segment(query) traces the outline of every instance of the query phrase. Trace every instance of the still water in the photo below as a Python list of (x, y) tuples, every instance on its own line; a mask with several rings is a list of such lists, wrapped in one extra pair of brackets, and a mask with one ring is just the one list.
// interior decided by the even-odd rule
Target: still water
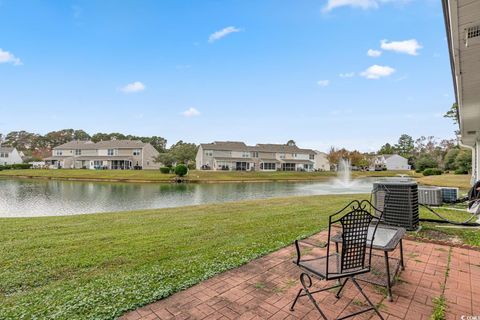
[(372, 179), (355, 180), (347, 185), (340, 183), (334, 179), (327, 182), (269, 183), (230, 183), (208, 184), (153, 184), (86, 182), (45, 180), (4, 179), (0, 179), (0, 217), (24, 217), (69, 215), (102, 212), (111, 212), (144, 209), (174, 207), (251, 199), (259, 199), (292, 196), (332, 194), (365, 193), (370, 192), (372, 187)]

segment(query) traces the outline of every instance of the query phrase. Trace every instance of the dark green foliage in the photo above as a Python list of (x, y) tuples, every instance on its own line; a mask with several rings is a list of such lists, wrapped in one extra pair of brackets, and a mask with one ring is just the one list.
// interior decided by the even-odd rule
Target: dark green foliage
[(169, 167), (160, 167), (160, 172), (164, 174), (169, 174), (171, 172), (171, 168)]
[(470, 150), (466, 149), (461, 149), (455, 159), (455, 162), (456, 172), (457, 170), (461, 172), (466, 173), (470, 172), (472, 167), (472, 153)]
[(188, 172), (188, 167), (186, 165), (182, 164), (178, 164), (175, 168), (174, 171), (177, 176), (181, 177), (185, 176)]
[(5, 165), (1, 166), (0, 164), (0, 170), (13, 170), (26, 169), (30, 169), (32, 165), (30, 164), (23, 163), (21, 164), (17, 164)]
[(426, 176), (436, 175), (440, 175), (444, 172), (440, 169), (436, 168), (428, 168), (423, 171), (423, 175)]
[(433, 157), (428, 154), (423, 154), (417, 159), (416, 164), (416, 170), (419, 170), (419, 172), (423, 172), (425, 169), (430, 168), (436, 168), (438, 167), (438, 163), (437, 162)]

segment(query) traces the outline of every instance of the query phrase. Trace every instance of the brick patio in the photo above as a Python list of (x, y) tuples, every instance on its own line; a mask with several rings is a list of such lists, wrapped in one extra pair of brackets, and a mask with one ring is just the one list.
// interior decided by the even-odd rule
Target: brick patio
[[(320, 319), (319, 315), (305, 296), (301, 298), (293, 312), (289, 310), (290, 305), (300, 287), (299, 280), (299, 269), (292, 263), (295, 253), (293, 246), (289, 246), (238, 268), (219, 275), (161, 301), (156, 302), (124, 315), (121, 319), (135, 320), (140, 319), (150, 320), (157, 319)], [(480, 315), (480, 298), (473, 295), (480, 292), (480, 252), (461, 248), (452, 247), (449, 275), (445, 280), (450, 246), (410, 241), (404, 241), (406, 267), (393, 287), (393, 302), (388, 301), (382, 288), (360, 282), (372, 301), (380, 306), (380, 311), (387, 320), (412, 319), (417, 320), (430, 319), (433, 308), (432, 298), (440, 296), (444, 286), (447, 303), (447, 319), (460, 319), (461, 315)], [(332, 292), (323, 292), (315, 295), (321, 307), (328, 317), (332, 319), (342, 314), (363, 308), (364, 300), (350, 282), (344, 290), (342, 297), (337, 300)], [(355, 318), (360, 319), (378, 319), (372, 311)], [(327, 234), (323, 232), (311, 237), (317, 240), (325, 240)], [(325, 281), (316, 281), (313, 286), (318, 287), (327, 285)]]

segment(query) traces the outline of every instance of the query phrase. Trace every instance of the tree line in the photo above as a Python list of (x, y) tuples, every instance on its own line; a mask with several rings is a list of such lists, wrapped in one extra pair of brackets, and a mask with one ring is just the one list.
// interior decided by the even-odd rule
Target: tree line
[(144, 136), (126, 135), (118, 132), (106, 133), (101, 132), (90, 135), (85, 130), (67, 129), (52, 131), (44, 135), (26, 131), (14, 131), (10, 132), (5, 135), (0, 134), (0, 145), (14, 147), (25, 154), (26, 161), (31, 161), (40, 160), (51, 155), (52, 148), (74, 140), (81, 141), (91, 141), (95, 142), (113, 140), (111, 139), (124, 140), (139, 140), (145, 143), (150, 143), (160, 154), (160, 158), (169, 163), (190, 163), (194, 161), (196, 154), (197, 146), (192, 143), (188, 143), (181, 140), (176, 143), (167, 149), (167, 140), (159, 136)]
[(327, 155), (327, 158), (331, 164), (336, 164), (343, 158), (350, 160), (352, 166), (359, 168), (367, 168), (372, 166), (376, 155), (398, 154), (408, 159), (408, 163), (418, 172), (422, 172), (426, 169), (432, 168), (455, 172), (460, 174), (471, 172), (472, 155), (470, 149), (461, 148), (455, 139), (447, 139), (439, 140), (432, 136), (424, 136), (414, 139), (407, 134), (402, 134), (399, 138), (396, 144), (384, 143), (377, 152), (371, 153), (362, 153), (356, 150), (350, 151), (345, 148), (339, 149), (332, 147)]

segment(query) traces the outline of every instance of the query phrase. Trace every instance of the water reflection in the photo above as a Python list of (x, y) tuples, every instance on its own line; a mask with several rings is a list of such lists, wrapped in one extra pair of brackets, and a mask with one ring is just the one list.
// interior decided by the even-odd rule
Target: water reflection
[(44, 180), (0, 179), (0, 217), (17, 217), (67, 215), (88, 213), (122, 211), (155, 208), (176, 207), (180, 206), (253, 199), (305, 195), (360, 193), (369, 193), (372, 185), (372, 179), (363, 179), (358, 182), (347, 187), (328, 182), (276, 183), (189, 184), (139, 184), (87, 182)]

